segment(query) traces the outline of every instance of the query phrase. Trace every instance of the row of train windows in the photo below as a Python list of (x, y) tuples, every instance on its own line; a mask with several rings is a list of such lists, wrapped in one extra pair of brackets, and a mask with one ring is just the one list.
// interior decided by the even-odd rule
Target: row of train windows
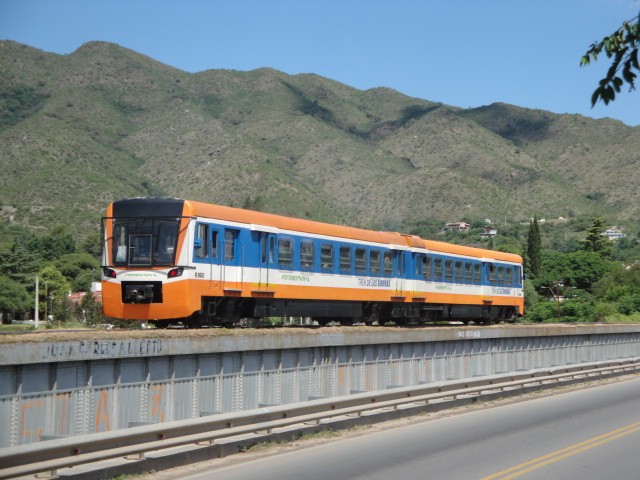
[[(432, 258), (425, 255), (420, 255), (422, 262), (416, 262), (416, 276), (424, 276), (426, 280), (443, 280), (447, 282), (474, 284), (482, 284), (482, 263), (478, 261), (456, 260), (437, 257)], [(520, 271), (518, 267), (507, 265), (497, 265), (489, 263), (487, 269), (487, 276), (490, 284), (500, 286), (508, 286), (520, 284)]]
[[(431, 281), (441, 281), (455, 283), (482, 284), (482, 263), (478, 261), (449, 259), (437, 256), (432, 257), (424, 254), (417, 254), (415, 264), (415, 277)], [(355, 273), (377, 275), (382, 273), (387, 276), (391, 276), (394, 271), (393, 252), (372, 249), (368, 251), (364, 248), (339, 245), (338, 266), (341, 273), (352, 273), (352, 255), (354, 260)], [(507, 265), (496, 265), (489, 263), (487, 269), (487, 277), (490, 284), (498, 286), (510, 286), (519, 284), (520, 271), (518, 267)], [(293, 265), (293, 241), (285, 238), (279, 238), (278, 243), (278, 266), (290, 269)], [(314, 267), (314, 245), (312, 241), (301, 240), (299, 255), (301, 269), (311, 271)], [(322, 271), (331, 272), (334, 268), (334, 244), (324, 243), (320, 245), (320, 264)], [(399, 252), (396, 264), (396, 272), (399, 276), (404, 274), (404, 254)], [(266, 259), (267, 249), (263, 242), (263, 263)], [(275, 242), (275, 238), (271, 238), (272, 246)], [(271, 248), (271, 256), (275, 249)]]
[[(194, 247), (194, 254), (195, 258), (200, 259), (209, 258), (209, 256), (214, 259), (218, 259), (218, 230), (212, 230), (210, 236), (208, 233), (208, 224), (199, 223), (196, 228), (196, 239)], [(235, 260), (235, 245), (239, 231), (231, 229), (225, 229), (224, 234), (224, 260), (228, 262)]]
[[(368, 256), (365, 248), (340, 245), (337, 250), (338, 254), (337, 263), (340, 273), (351, 273), (353, 261), (356, 273), (377, 275), (382, 272), (386, 275), (391, 275), (393, 271), (393, 255), (391, 251), (369, 250)], [(279, 238), (277, 243), (278, 263), (279, 267), (288, 268), (293, 267), (293, 240), (285, 238)], [(315, 252), (314, 243), (309, 240), (301, 240), (299, 254), (300, 266), (301, 270), (313, 270), (315, 263)], [(334, 243), (321, 243), (320, 248), (320, 267), (322, 271), (332, 272), (336, 263)], [(275, 239), (270, 237), (271, 246), (269, 250), (270, 262), (274, 262), (273, 256)], [(266, 245), (263, 241), (262, 256), (262, 261), (265, 262), (267, 252)], [(402, 263), (398, 262), (398, 274), (403, 274)]]
[[(394, 252), (387, 250), (383, 251), (330, 243), (321, 243), (319, 250), (320, 270), (326, 272), (333, 272), (336, 265), (341, 273), (352, 273), (352, 261), (355, 274), (383, 275), (388, 276), (394, 275)], [(417, 278), (424, 278), (429, 281), (440, 281), (457, 283), (482, 284), (482, 263), (477, 261), (416, 254), (415, 261), (415, 274)], [(261, 238), (261, 262), (289, 269), (294, 268), (294, 240), (283, 236), (277, 239), (273, 236), (263, 236)], [(196, 228), (196, 240), (194, 252), (196, 258), (218, 258), (218, 231), (212, 228), (210, 236), (208, 225), (200, 223)], [(518, 285), (520, 281), (520, 272), (519, 267), (507, 265), (496, 265), (489, 263), (487, 270), (487, 277), (490, 284), (500, 286)], [(315, 269), (316, 248), (312, 240), (300, 240), (298, 254), (300, 269), (309, 271)], [(239, 231), (232, 229), (224, 229), (224, 261), (229, 262), (234, 261), (236, 254), (235, 250)], [(396, 252), (395, 273), (400, 276), (404, 274), (404, 252)], [(335, 256), (338, 252), (337, 261)]]

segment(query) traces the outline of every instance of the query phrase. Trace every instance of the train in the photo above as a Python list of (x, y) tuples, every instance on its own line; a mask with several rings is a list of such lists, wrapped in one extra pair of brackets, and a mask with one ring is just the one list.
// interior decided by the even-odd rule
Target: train
[(479, 323), (514, 322), (524, 314), (523, 273), (522, 257), (515, 254), (424, 239), (419, 236), (395, 232), (376, 231), (176, 198), (141, 197), (117, 200), (109, 205), (103, 218), (102, 295), (104, 315), (115, 319), (144, 321), (161, 328), (178, 323), (186, 327), (241, 325), (245, 320), (275, 317), (306, 317), (316, 325), (382, 325), (388, 322), (400, 325), (440, 322)]

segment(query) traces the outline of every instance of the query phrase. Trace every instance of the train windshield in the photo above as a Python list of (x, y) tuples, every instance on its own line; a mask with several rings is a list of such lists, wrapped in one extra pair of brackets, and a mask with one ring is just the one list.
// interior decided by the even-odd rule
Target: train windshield
[(119, 266), (147, 267), (154, 266), (167, 266), (175, 264), (176, 247), (179, 227), (177, 219), (168, 220), (143, 218), (135, 219), (114, 220), (113, 235), (113, 253), (114, 265)]

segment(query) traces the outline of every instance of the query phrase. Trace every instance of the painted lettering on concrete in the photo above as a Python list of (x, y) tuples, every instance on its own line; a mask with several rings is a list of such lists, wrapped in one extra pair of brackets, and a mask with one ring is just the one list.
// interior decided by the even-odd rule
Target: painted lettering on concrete
[(53, 343), (47, 345), (42, 352), (42, 360), (64, 360), (106, 358), (135, 357), (140, 357), (158, 355), (162, 352), (163, 346), (161, 339), (141, 339), (137, 340), (108, 340)]

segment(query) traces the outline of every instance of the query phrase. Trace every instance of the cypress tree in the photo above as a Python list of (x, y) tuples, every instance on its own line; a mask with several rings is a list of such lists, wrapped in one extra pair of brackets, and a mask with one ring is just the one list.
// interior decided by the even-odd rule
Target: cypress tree
[(534, 216), (529, 228), (527, 245), (528, 269), (528, 275), (534, 278), (539, 276), (542, 262), (542, 247), (541, 236), (538, 223), (537, 216)]
[(610, 240), (602, 235), (602, 234), (606, 229), (603, 218), (595, 218), (591, 227), (587, 231), (585, 240), (580, 242), (582, 246), (583, 250), (591, 252), (597, 253), (606, 259), (611, 256), (613, 247)]

